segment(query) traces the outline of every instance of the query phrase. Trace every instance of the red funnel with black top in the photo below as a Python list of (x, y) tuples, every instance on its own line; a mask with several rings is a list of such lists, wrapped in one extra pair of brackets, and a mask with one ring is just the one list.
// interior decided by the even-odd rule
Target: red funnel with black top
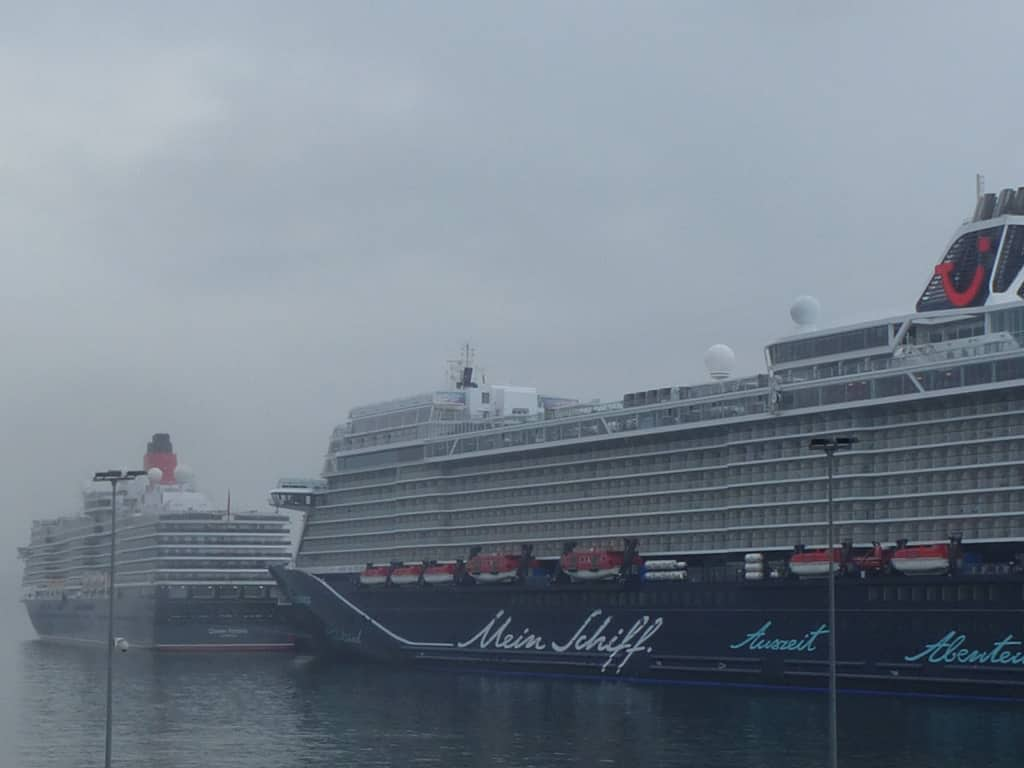
[(168, 433), (156, 433), (148, 444), (144, 460), (144, 469), (148, 470), (155, 467), (161, 470), (162, 474), (161, 484), (175, 484), (175, 472), (177, 465), (177, 459)]

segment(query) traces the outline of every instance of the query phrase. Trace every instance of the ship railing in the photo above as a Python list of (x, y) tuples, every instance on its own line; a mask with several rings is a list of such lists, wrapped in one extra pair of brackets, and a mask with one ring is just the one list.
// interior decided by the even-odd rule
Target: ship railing
[(947, 342), (900, 347), (891, 356), (852, 360), (842, 360), (803, 367), (786, 368), (775, 372), (775, 379), (782, 384), (797, 384), (855, 376), (864, 376), (891, 371), (906, 371), (913, 368), (932, 367), (976, 361), (980, 358), (991, 357), (1016, 353), (1024, 349), (1024, 333), (999, 332), (970, 338), (953, 343)]
[(622, 410), (624, 406), (621, 401), (615, 401), (611, 402), (606, 402), (566, 405), (551, 409), (546, 412), (546, 420), (555, 420), (589, 415), (609, 413)]
[(285, 477), (279, 479), (276, 487), (279, 489), (288, 489), (290, 488), (319, 490), (327, 488), (327, 482), (320, 478), (307, 478)]

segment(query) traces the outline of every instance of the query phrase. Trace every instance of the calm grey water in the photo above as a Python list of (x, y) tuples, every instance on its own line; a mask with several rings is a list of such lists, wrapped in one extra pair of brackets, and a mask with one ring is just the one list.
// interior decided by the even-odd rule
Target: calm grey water
[[(825, 745), (824, 696), (819, 694), (625, 685), (474, 675), (445, 675), (388, 668), (317, 664), (284, 656), (154, 655), (139, 651), (117, 656), (116, 685), (115, 765), (136, 767), (439, 766), (770, 766), (809, 768), (822, 765)], [(886, 768), (957, 766), (1020, 766), (1024, 761), (1024, 706), (969, 702), (846, 696), (840, 699), (841, 765)], [(99, 651), (25, 641), (12, 644), (7, 662), (13, 688), (4, 699), (12, 733), (4, 734), (0, 765), (27, 768), (102, 766), (104, 722), (104, 655)]]

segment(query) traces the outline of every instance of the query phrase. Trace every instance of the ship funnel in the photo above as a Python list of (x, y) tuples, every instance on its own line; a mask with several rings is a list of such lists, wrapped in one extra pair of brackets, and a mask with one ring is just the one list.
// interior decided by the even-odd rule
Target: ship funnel
[(165, 484), (172, 484), (176, 482), (175, 473), (177, 462), (169, 434), (165, 433), (156, 433), (148, 444), (143, 466), (147, 471), (153, 468), (160, 470), (161, 474), (160, 483)]
[(978, 221), (991, 219), (995, 210), (997, 199), (996, 193), (984, 193), (978, 200), (974, 214), (973, 221)]
[(1016, 202), (1016, 192), (1010, 188), (1002, 190), (999, 194), (996, 201), (993, 217), (997, 217), (1002, 215), (1014, 213), (1017, 209)]

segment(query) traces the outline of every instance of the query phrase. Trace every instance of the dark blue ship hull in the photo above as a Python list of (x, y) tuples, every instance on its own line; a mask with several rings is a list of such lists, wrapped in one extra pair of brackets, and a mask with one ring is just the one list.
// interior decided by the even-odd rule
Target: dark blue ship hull
[[(471, 668), (691, 683), (819, 687), (827, 685), (828, 653), (827, 582), (786, 579), (760, 582), (589, 584), (548, 585), (360, 587), (351, 575), (316, 575), (302, 570), (274, 568), (274, 576), (296, 604), (319, 622), (323, 650), (356, 657), (461, 669)], [(941, 692), (1024, 700), (1024, 577), (897, 577), (838, 580), (838, 679), (844, 689)]]
[[(114, 636), (124, 638), (131, 647), (159, 650), (189, 650), (272, 651), (293, 650), (297, 644), (290, 607), (271, 600), (250, 601), (172, 600), (160, 594), (142, 595), (125, 594), (116, 600)], [(31, 622), (41, 639), (75, 643), (106, 644), (108, 635), (108, 606), (106, 597), (25, 600)]]

